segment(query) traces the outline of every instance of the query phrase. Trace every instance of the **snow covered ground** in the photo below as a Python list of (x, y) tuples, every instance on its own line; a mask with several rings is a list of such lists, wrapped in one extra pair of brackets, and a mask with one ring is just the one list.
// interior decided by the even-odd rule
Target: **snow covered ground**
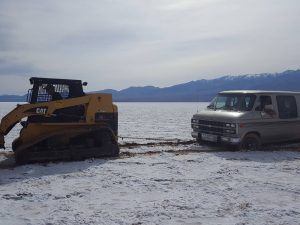
[[(8, 167), (0, 169), (0, 224), (121, 224), (240, 224), (300, 224), (300, 152), (294, 151), (225, 152), (203, 152), (195, 146), (182, 146), (170, 148), (171, 147), (149, 147), (148, 150), (138, 148), (130, 149), (122, 149), (123, 153), (119, 159), (92, 159), (80, 162), (66, 162)], [(135, 154), (130, 152), (144, 152), (141, 154)]]
[[(242, 225), (283, 224), (300, 225), (300, 145), (296, 144), (266, 147), (265, 151), (251, 152), (217, 152), (215, 148), (205, 146), (185, 145), (176, 146), (166, 145), (123, 147), (121, 157), (117, 159), (91, 159), (80, 162), (67, 162), (27, 165), (14, 167), (11, 155), (11, 143), (19, 134), (20, 126), (16, 126), (6, 138), (6, 150), (0, 152), (0, 225), (37, 224), (45, 225), (56, 224), (123, 224), (127, 225), (154, 224), (201, 224), (205, 225), (228, 224)], [(207, 104), (191, 103), (119, 103), (119, 132), (121, 136), (161, 139), (172, 139), (177, 138), (182, 141), (191, 140), (190, 118), (197, 108), (203, 108)], [(2, 117), (14, 107), (16, 103), (0, 103), (0, 116)], [(125, 139), (118, 142), (133, 141), (143, 144), (154, 140)]]

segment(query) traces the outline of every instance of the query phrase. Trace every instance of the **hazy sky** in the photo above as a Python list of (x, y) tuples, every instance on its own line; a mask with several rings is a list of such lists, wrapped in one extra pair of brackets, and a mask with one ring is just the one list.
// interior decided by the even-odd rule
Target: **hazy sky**
[(121, 89), (131, 86), (139, 86), (152, 85), (162, 87), (200, 79), (209, 79), (226, 75), (233, 75), (269, 72), (281, 72), (288, 69), (300, 69), (300, 0), (88, 0), (0, 0), (0, 94), (24, 94), (30, 86), (27, 78), (35, 76), (83, 79), (89, 83), (86, 91), (110, 88)]

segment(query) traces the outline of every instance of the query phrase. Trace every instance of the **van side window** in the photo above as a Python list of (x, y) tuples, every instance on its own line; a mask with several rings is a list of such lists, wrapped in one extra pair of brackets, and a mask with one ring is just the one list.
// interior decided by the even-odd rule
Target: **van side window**
[(263, 95), (259, 97), (259, 99), (260, 105), (254, 109), (257, 111), (264, 111), (266, 105), (272, 105), (272, 101), (271, 96), (263, 96)]
[(279, 118), (282, 119), (296, 118), (298, 115), (297, 110), (297, 106), (296, 101), (294, 96), (276, 96), (277, 103), (278, 107), (279, 114)]
[(241, 109), (245, 111), (248, 111), (252, 110), (256, 97), (255, 95), (247, 95), (243, 98), (245, 99), (241, 99)]

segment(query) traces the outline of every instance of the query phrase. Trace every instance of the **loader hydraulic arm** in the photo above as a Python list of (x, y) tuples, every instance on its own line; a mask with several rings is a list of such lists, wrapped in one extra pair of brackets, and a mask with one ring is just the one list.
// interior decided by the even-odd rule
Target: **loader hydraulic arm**
[[(5, 148), (4, 143), (4, 136), (8, 134), (13, 127), (23, 118), (36, 115), (47, 117), (56, 116), (53, 114), (55, 110), (79, 105), (85, 105), (86, 110), (86, 114), (85, 116), (87, 121), (91, 121), (94, 120), (94, 116), (89, 114), (93, 111), (97, 110), (101, 110), (103, 100), (108, 96), (101, 94), (95, 94), (93, 95), (86, 95), (82, 97), (66, 99), (62, 100), (46, 102), (31, 104), (27, 104), (19, 105), (5, 116), (2, 119), (0, 125), (0, 148)], [(89, 108), (93, 108), (92, 110)]]

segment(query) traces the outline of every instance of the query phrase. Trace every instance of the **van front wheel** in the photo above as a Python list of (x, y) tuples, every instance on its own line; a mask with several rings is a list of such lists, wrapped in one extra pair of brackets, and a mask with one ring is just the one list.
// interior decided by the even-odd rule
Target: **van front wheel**
[(240, 150), (252, 151), (259, 150), (261, 146), (261, 141), (259, 137), (257, 136), (259, 135), (253, 134), (247, 134), (244, 138), (242, 142), (239, 147)]

